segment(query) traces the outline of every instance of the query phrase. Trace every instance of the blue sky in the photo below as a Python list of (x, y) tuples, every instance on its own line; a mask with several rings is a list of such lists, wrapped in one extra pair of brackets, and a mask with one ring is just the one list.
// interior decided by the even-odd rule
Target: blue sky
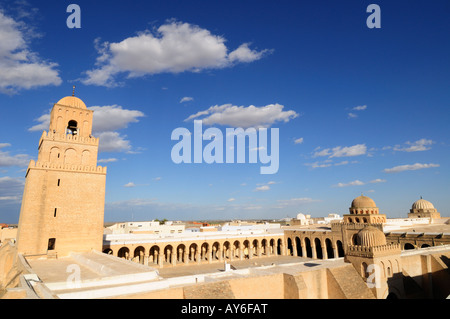
[[(72, 86), (76, 85), (75, 94), (94, 110), (94, 133), (100, 140), (99, 165), (108, 167), (106, 191), (105, 221), (168, 219), (282, 218), (302, 212), (317, 217), (333, 213), (346, 214), (352, 199), (363, 193), (373, 198), (382, 212), (389, 217), (406, 217), (413, 202), (422, 196), (433, 203), (442, 215), (449, 216), (450, 157), (449, 122), (450, 84), (449, 1), (189, 1), (131, 1), (0, 1), (0, 222), (14, 223), (18, 221), (26, 168), (30, 159), (37, 159), (37, 147), (42, 130), (48, 130), (48, 115), (53, 103), (72, 93)], [(224, 132), (227, 127), (251, 126), (279, 129), (279, 169), (276, 174), (260, 174), (261, 163), (227, 164), (174, 164), (170, 153), (177, 141), (170, 140), (172, 131), (181, 126), (193, 132), (195, 117)], [(368, 28), (366, 7), (373, 2), (381, 8), (381, 28)], [(68, 28), (66, 8), (71, 3), (79, 4), (81, 28)]]

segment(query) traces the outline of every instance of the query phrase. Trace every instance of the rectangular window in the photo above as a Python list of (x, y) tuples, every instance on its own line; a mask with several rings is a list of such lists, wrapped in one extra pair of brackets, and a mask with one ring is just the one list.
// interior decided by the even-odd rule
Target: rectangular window
[(55, 246), (56, 238), (49, 238), (48, 243), (48, 250), (54, 250), (55, 248)]
[(58, 179), (57, 186), (60, 186), (60, 179)]
[(55, 208), (54, 211), (54, 217), (56, 217), (57, 212), (57, 208)]

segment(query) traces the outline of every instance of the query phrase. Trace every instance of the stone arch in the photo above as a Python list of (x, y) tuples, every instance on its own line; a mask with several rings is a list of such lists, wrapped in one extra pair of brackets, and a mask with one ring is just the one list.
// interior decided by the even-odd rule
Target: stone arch
[(258, 256), (262, 255), (260, 253), (259, 241), (256, 239), (255, 238), (252, 242), (252, 255), (254, 256)]
[(210, 250), (209, 243), (205, 242), (201, 245), (200, 250), (201, 256), (201, 260), (210, 260), (209, 256)]
[(133, 257), (134, 261), (138, 262), (142, 264), (144, 263), (144, 259), (145, 249), (143, 246), (138, 246), (134, 251), (134, 255)]
[(123, 247), (119, 249), (117, 257), (118, 256), (119, 258), (123, 258), (128, 260), (129, 258), (129, 248), (127, 247)]
[(404, 250), (408, 250), (415, 249), (415, 246), (413, 244), (409, 243), (405, 243), (404, 246)]
[(421, 245), (421, 248), (425, 248), (430, 247), (430, 245), (426, 243), (425, 243)]
[(303, 256), (301, 241), (299, 237), (297, 236), (296, 235), (295, 240), (297, 252), (297, 256)]
[(223, 255), (224, 259), (230, 259), (232, 257), (231, 254), (231, 245), (229, 241), (225, 241), (223, 244)]
[(232, 246), (233, 252), (233, 257), (236, 258), (240, 258), (241, 250), (241, 244), (239, 240), (235, 240), (233, 244), (233, 248)]
[(76, 164), (77, 162), (77, 153), (74, 148), (69, 148), (65, 150), (64, 157), (64, 164)]
[(176, 249), (176, 261), (179, 262), (186, 262), (186, 246), (183, 244), (179, 244)]
[(154, 245), (150, 248), (149, 253), (149, 263), (159, 264), (160, 253), (160, 247), (156, 245)]
[(188, 254), (189, 252), (189, 260), (192, 261), (199, 261), (198, 259), (199, 249), (197, 244), (196, 243), (192, 243), (191, 245), (190, 243)]
[(287, 240), (287, 254), (291, 256), (294, 256), (292, 241), (292, 239), (288, 237)]
[(170, 264), (171, 262), (172, 264), (172, 255), (174, 251), (173, 250), (173, 246), (169, 244), (165, 246), (163, 252), (163, 261), (164, 261)]
[(221, 255), (222, 253), (219, 242), (218, 243), (217, 241), (212, 244), (212, 260), (221, 260)]
[(337, 239), (336, 244), (338, 253), (338, 257), (344, 257), (345, 255), (345, 254), (342, 241), (338, 240)]
[(60, 163), (62, 162), (61, 151), (58, 147), (55, 146), (50, 149), (49, 160), (49, 162), (54, 163)]
[(277, 253), (278, 255), (282, 255), (283, 247), (283, 243), (281, 238), (280, 237), (277, 241)]
[(332, 246), (332, 242), (331, 239), (327, 238), (325, 240), (325, 245), (328, 259), (329, 258), (334, 258), (334, 250)]
[(323, 254), (322, 250), (321, 241), (319, 238), (315, 238), (314, 241), (314, 243), (316, 251), (316, 257), (319, 259), (323, 259)]
[(113, 254), (113, 250), (111, 248), (107, 248), (103, 250), (103, 253), (110, 255), (111, 255)]
[(310, 241), (309, 237), (305, 237), (305, 243), (306, 257), (311, 258), (312, 258), (312, 252), (311, 239)]
[(267, 256), (268, 254), (268, 243), (267, 238), (266, 240), (265, 238), (261, 240), (261, 254)]
[(82, 165), (89, 165), (90, 161), (90, 152), (88, 150), (84, 150), (82, 153), (81, 162)]

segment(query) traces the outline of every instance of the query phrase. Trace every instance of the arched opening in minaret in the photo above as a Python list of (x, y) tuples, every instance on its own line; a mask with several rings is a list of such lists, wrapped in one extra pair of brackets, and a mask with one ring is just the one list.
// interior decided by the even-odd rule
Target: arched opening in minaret
[(68, 124), (66, 132), (70, 134), (75, 135), (78, 133), (77, 121), (73, 120), (70, 120), (68, 123)]

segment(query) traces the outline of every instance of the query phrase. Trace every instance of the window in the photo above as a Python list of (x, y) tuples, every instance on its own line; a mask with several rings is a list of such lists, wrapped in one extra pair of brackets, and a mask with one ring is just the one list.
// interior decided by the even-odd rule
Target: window
[(60, 179), (58, 179), (57, 184), (57, 186), (60, 186)]
[(56, 238), (49, 238), (48, 243), (48, 250), (54, 250), (55, 248), (55, 246)]
[(55, 208), (54, 211), (54, 217), (56, 217), (57, 213), (57, 208)]

